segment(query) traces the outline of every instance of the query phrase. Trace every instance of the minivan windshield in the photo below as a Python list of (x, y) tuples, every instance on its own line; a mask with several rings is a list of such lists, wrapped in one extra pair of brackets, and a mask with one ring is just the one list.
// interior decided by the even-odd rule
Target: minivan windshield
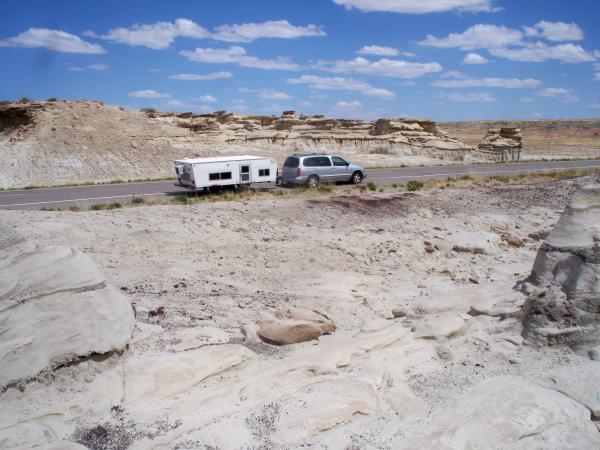
[(295, 157), (289, 157), (285, 160), (284, 165), (284, 167), (295, 168), (299, 167), (299, 159)]

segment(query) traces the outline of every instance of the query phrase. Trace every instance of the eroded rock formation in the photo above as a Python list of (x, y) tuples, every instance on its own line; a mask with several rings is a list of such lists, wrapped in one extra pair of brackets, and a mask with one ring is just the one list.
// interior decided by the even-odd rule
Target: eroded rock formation
[(0, 260), (0, 353), (0, 389), (10, 383), (38, 375), (43, 369), (55, 367), (77, 358), (95, 353), (104, 353), (124, 348), (130, 339), (134, 324), (134, 314), (129, 301), (113, 288), (107, 285), (105, 279), (88, 256), (68, 247), (39, 247), (27, 241), (1, 247), (3, 256)]
[(512, 127), (490, 128), (487, 134), (478, 146), (478, 151), (483, 159), (490, 160), (494, 162), (502, 162), (519, 161), (522, 150), (522, 136), (519, 128)]
[(531, 340), (543, 343), (564, 343), (577, 347), (589, 348), (600, 343), (600, 184), (596, 183), (586, 186), (576, 193), (562, 215), (559, 221), (540, 248), (535, 261), (530, 279), (537, 289), (529, 298), (525, 312), (525, 331)]

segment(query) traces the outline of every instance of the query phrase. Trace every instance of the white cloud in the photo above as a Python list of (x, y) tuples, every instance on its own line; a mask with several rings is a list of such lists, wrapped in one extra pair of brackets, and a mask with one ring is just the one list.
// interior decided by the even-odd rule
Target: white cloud
[(286, 20), (278, 20), (276, 21), (268, 21), (260, 23), (251, 23), (228, 25), (224, 25), (217, 27), (211, 36), (213, 39), (230, 42), (249, 42), (261, 38), (275, 38), (292, 39), (310, 36), (324, 36), (327, 34), (319, 27), (312, 24), (305, 26), (295, 26), (291, 24)]
[(145, 90), (138, 90), (131, 92), (128, 94), (130, 97), (139, 98), (165, 98), (170, 96), (167, 94), (161, 93), (151, 89), (147, 89)]
[(394, 99), (396, 95), (392, 92), (384, 89), (376, 88), (364, 81), (349, 78), (335, 77), (323, 77), (311, 75), (302, 75), (301, 77), (288, 79), (285, 81), (290, 84), (305, 84), (314, 89), (323, 90), (333, 90), (354, 91), (359, 92), (363, 95), (368, 96), (386, 99)]
[(521, 31), (501, 26), (481, 24), (477, 24), (460, 33), (452, 33), (444, 38), (437, 38), (432, 35), (428, 35), (425, 40), (419, 42), (418, 44), (440, 48), (459, 48), (463, 50), (467, 50), (501, 48), (510, 45), (514, 45), (521, 42), (523, 35)]
[(521, 46), (516, 48), (500, 48), (488, 49), (492, 55), (515, 61), (530, 62), (542, 62), (548, 60), (557, 60), (564, 63), (578, 63), (595, 61), (596, 57), (593, 54), (586, 51), (581, 46), (569, 43), (554, 46), (550, 46), (545, 43), (539, 41), (534, 43), (525, 43)]
[(220, 72), (215, 72), (204, 74), (182, 73), (169, 76), (170, 79), (181, 80), (187, 80), (191, 81), (198, 80), (210, 80), (230, 78), (233, 77), (233, 73), (226, 71), (218, 71)]
[(356, 8), (364, 12), (390, 12), (410, 14), (420, 14), (451, 11), (486, 12), (494, 12), (493, 0), (332, 0), (337, 4), (346, 7), (347, 9)]
[(89, 43), (72, 34), (63, 31), (44, 28), (29, 28), (28, 30), (17, 35), (0, 41), (0, 47), (45, 48), (49, 50), (66, 53), (97, 54), (105, 53), (105, 50), (99, 45)]
[(204, 95), (197, 98), (197, 100), (203, 103), (216, 103), (218, 102), (217, 98), (216, 98), (211, 95), (207, 94), (208, 95)]
[(493, 102), (497, 100), (492, 94), (488, 93), (445, 93), (441, 95), (444, 99), (455, 102)]
[(370, 45), (365, 45), (355, 53), (362, 54), (374, 55), (383, 56), (396, 56), (400, 53), (397, 49), (390, 47), (384, 46)]
[(336, 104), (337, 107), (344, 108), (358, 108), (362, 107), (362, 103), (358, 101), (349, 101), (351, 102), (343, 101), (338, 101)]
[(271, 90), (263, 90), (257, 94), (258, 97), (263, 99), (280, 100), (288, 100), (292, 98), (292, 96), (284, 92), (280, 92)]
[(253, 56), (249, 56), (244, 48), (237, 46), (231, 46), (228, 48), (197, 48), (193, 51), (181, 51), (179, 54), (186, 57), (190, 60), (196, 62), (221, 64), (230, 63), (245, 67), (269, 70), (298, 70), (299, 66), (291, 61), (284, 59), (261, 59)]
[(111, 67), (110, 66), (102, 63), (94, 63), (96, 64), (91, 64), (87, 66), (88, 69), (98, 71), (102, 71), (107, 70)]
[(535, 29), (540, 31), (533, 36), (539, 35), (551, 41), (574, 41), (583, 40), (584, 36), (583, 32), (577, 24), (573, 23), (558, 22), (540, 21), (535, 25)]
[(351, 60), (318, 61), (315, 67), (335, 73), (348, 73), (350, 72), (389, 77), (406, 78), (415, 78), (430, 73), (438, 72), (442, 70), (442, 66), (436, 62), (422, 63), (416, 63), (399, 60), (394, 60), (385, 58), (374, 61), (368, 60), (362, 57), (357, 57)]
[(90, 31), (83, 34), (131, 46), (144, 46), (153, 49), (163, 49), (168, 48), (177, 37), (203, 38), (209, 37), (209, 33), (203, 27), (188, 19), (180, 18), (173, 22), (157, 22), (153, 24), (138, 24), (134, 25), (130, 28), (118, 28), (109, 30), (107, 34), (99, 36)]
[(537, 88), (541, 83), (539, 80), (529, 78), (527, 79), (518, 79), (514, 78), (510, 79), (506, 78), (483, 78), (479, 79), (473, 78), (466, 78), (463, 77), (451, 79), (439, 80), (433, 83), (433, 86), (444, 88), (461, 88), (484, 87), (503, 88), (507, 89), (526, 88)]
[(546, 88), (539, 91), (538, 94), (543, 97), (554, 98), (559, 99), (570, 102), (575, 102), (579, 100), (579, 98), (573, 95), (571, 89), (559, 88), (553, 88), (549, 87), (551, 88)]
[(463, 60), (463, 64), (476, 65), (485, 64), (489, 62), (486, 58), (476, 53), (472, 52), (471, 52), (466, 55), (465, 56)]

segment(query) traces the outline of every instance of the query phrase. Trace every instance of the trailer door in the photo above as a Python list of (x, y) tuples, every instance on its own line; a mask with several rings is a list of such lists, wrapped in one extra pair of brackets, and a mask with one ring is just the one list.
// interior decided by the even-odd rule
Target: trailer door
[(240, 182), (245, 182), (250, 183), (251, 181), (250, 169), (250, 165), (241, 165), (240, 168)]

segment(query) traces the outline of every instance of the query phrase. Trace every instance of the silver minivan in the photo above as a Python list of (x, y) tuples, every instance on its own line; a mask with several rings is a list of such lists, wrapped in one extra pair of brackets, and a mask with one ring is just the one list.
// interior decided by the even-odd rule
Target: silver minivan
[(367, 172), (363, 167), (349, 163), (338, 155), (319, 154), (315, 153), (313, 154), (295, 154), (288, 157), (284, 163), (281, 178), (282, 184), (295, 185), (305, 185), (312, 188), (318, 187), (320, 183), (345, 182), (350, 182), (354, 184), (360, 184), (363, 179), (367, 177)]

